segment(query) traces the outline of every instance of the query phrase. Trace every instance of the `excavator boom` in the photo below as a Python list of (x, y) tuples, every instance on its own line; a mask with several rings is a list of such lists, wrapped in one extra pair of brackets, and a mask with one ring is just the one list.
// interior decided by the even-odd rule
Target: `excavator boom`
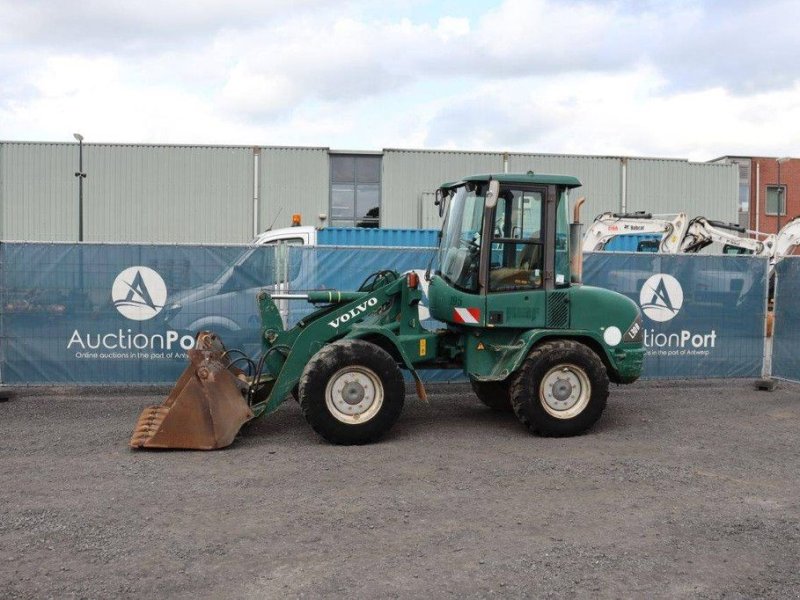
[(776, 236), (774, 248), (774, 257), (777, 261), (787, 255), (791, 254), (795, 247), (800, 244), (800, 217), (796, 217), (784, 225)]
[(775, 235), (763, 236), (761, 240), (756, 233), (748, 230), (736, 224), (710, 220), (704, 217), (696, 217), (690, 221), (687, 231), (680, 245), (680, 251), (684, 253), (696, 253), (715, 242), (723, 245), (723, 253), (740, 253), (758, 256), (772, 256), (775, 248)]
[(598, 216), (585, 232), (583, 239), (583, 252), (591, 252), (602, 251), (614, 237), (628, 235), (646, 235), (650, 234), (661, 237), (658, 243), (658, 252), (671, 254), (679, 252), (681, 241), (685, 235), (688, 222), (685, 212), (672, 215), (653, 215), (645, 212), (623, 213), (615, 213), (607, 212)]

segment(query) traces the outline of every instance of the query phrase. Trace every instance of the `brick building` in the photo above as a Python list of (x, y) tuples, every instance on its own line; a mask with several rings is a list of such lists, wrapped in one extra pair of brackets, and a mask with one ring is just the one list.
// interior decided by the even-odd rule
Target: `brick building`
[(753, 230), (769, 233), (775, 233), (790, 220), (800, 215), (800, 160), (795, 158), (725, 156), (710, 162), (736, 164), (739, 168), (739, 224)]

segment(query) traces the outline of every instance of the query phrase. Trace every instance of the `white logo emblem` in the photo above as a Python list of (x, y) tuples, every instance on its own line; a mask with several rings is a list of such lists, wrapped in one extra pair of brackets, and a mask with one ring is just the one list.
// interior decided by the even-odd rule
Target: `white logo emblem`
[(618, 327), (614, 326), (609, 326), (604, 332), (603, 336), (605, 341), (609, 346), (614, 347), (620, 343), (622, 339), (622, 335), (621, 331)]
[(378, 302), (377, 297), (372, 297), (357, 306), (346, 313), (344, 313), (328, 323), (330, 327), (337, 328), (341, 324), (345, 323), (362, 313), (368, 310), (368, 308), (375, 306)]
[(650, 277), (644, 284), (640, 293), (640, 305), (645, 315), (654, 321), (663, 322), (668, 321), (677, 315), (683, 304), (683, 290), (678, 280), (673, 276), (666, 274), (657, 274)]
[(141, 321), (153, 318), (161, 311), (165, 304), (167, 297), (167, 288), (162, 278), (156, 271), (144, 266), (136, 266), (125, 269), (117, 276), (113, 284), (111, 296), (115, 307), (125, 317), (132, 320)]

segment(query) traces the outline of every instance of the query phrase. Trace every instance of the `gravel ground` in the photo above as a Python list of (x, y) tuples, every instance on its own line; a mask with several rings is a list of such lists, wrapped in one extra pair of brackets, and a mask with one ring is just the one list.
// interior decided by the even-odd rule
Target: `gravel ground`
[(543, 439), (526, 434), (512, 416), (485, 410), (463, 384), (434, 389), (428, 406), (410, 396), (399, 424), (382, 443), (364, 447), (334, 447), (321, 442), (304, 422), (297, 405), (289, 401), (273, 415), (250, 426), (231, 448), (216, 452), (132, 452), (126, 445), (140, 408), (163, 398), (152, 390), (116, 394), (95, 390), (29, 390), (0, 406), (0, 596), (7, 598), (233, 598), (630, 597), (709, 598), (800, 597), (800, 388), (783, 383), (775, 393), (754, 392), (749, 381), (695, 383), (642, 383), (613, 389), (607, 412), (590, 434), (570, 439)]

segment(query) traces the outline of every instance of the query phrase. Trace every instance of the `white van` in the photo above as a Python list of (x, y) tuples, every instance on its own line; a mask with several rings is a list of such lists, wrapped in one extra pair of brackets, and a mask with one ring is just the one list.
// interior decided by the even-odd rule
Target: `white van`
[[(300, 279), (308, 281), (316, 270), (313, 251), (301, 261), (287, 261), (290, 246), (360, 247), (381, 248), (395, 247), (434, 248), (438, 245), (438, 230), (387, 229), (369, 228), (318, 228), (307, 226), (297, 226), (267, 231), (258, 235), (234, 262), (223, 270), (212, 282), (171, 295), (164, 313), (167, 326), (177, 331), (192, 334), (202, 330), (211, 330), (218, 333), (227, 346), (236, 348), (259, 343), (260, 321), (257, 305), (258, 291), (283, 292), (300, 289)], [(278, 303), (285, 324), (289, 325), (289, 301), (281, 299)]]

